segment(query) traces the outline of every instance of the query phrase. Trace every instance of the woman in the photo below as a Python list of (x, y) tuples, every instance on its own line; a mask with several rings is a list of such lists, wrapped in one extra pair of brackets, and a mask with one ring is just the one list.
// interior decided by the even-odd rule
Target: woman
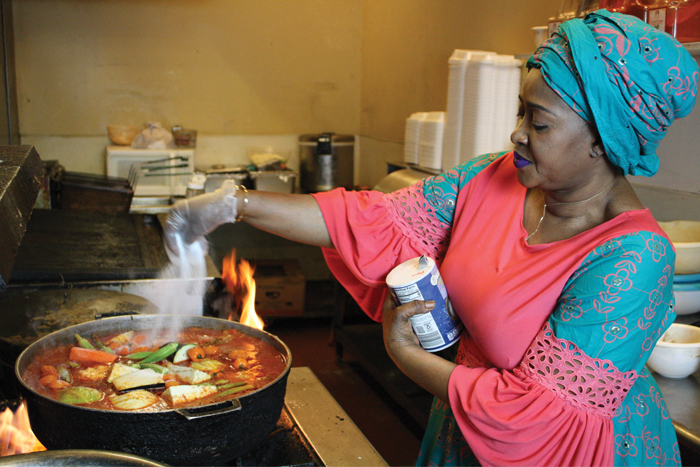
[[(694, 105), (699, 66), (674, 39), (629, 16), (599, 11), (583, 19), (566, 22), (528, 61), (529, 72), (522, 88), (520, 121), (512, 135), (514, 152), (483, 155), (441, 175), (391, 194), (336, 191), (311, 196), (237, 192), (229, 188), (175, 206), (165, 229), (168, 246), (176, 250), (179, 235), (189, 244), (222, 223), (243, 219), (255, 227), (301, 242), (322, 246), (330, 269), (370, 316), (383, 321), (385, 348), (400, 369), (436, 396), (418, 464), (424, 465), (611, 465), (680, 464), (676, 435), (657, 385), (644, 366), (654, 343), (675, 318), (671, 281), (675, 256), (671, 243), (635, 195), (625, 175), (654, 175), (659, 165), (654, 151), (674, 118), (688, 114)], [(386, 294), (385, 276), (397, 264), (424, 253), (437, 259), (451, 300), (465, 327), (455, 363), (423, 350), (412, 331), (408, 317), (429, 311), (434, 303), (417, 301), (397, 308)]]

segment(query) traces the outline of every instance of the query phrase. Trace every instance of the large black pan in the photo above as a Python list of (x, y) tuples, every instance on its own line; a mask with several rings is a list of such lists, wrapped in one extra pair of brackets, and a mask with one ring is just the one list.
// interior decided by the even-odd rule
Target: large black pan
[(17, 359), (15, 372), (22, 385), (32, 429), (39, 440), (48, 449), (86, 449), (124, 452), (173, 465), (211, 465), (222, 464), (241, 456), (261, 442), (273, 429), (281, 414), (291, 362), (291, 350), (280, 340), (271, 334), (235, 322), (205, 317), (184, 317), (181, 324), (186, 327), (194, 326), (215, 329), (236, 329), (270, 343), (287, 358), (287, 364), (283, 373), (266, 386), (234, 400), (191, 409), (175, 409), (152, 413), (100, 410), (65, 404), (42, 395), (28, 387), (22, 379), (22, 374), (37, 353), (46, 348), (73, 343), (75, 334), (88, 335), (151, 329), (168, 320), (161, 315), (133, 315), (105, 319), (75, 325), (50, 334), (31, 344)]

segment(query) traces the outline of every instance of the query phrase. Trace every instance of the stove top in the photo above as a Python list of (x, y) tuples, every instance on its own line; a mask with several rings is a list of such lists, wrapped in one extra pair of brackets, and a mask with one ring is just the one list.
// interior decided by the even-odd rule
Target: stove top
[(226, 464), (233, 466), (324, 466), (313, 447), (291, 415), (287, 406), (285, 405), (278, 423), (268, 437), (261, 443), (245, 455)]
[[(381, 466), (387, 464), (308, 367), (295, 367), (290, 370), (284, 407), (276, 425), (270, 434), (258, 445), (242, 457), (228, 461), (222, 465), (233, 466), (319, 466), (332, 465), (355, 466)], [(15, 412), (20, 402), (19, 398), (0, 399), (0, 413), (8, 408)]]

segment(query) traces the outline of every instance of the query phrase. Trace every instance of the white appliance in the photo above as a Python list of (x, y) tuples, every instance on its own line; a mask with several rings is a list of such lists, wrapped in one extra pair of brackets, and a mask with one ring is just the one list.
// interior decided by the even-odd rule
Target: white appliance
[(128, 179), (134, 191), (134, 196), (184, 196), (187, 188), (187, 183), (194, 172), (194, 149), (137, 149), (121, 146), (108, 146), (106, 152), (107, 175)]

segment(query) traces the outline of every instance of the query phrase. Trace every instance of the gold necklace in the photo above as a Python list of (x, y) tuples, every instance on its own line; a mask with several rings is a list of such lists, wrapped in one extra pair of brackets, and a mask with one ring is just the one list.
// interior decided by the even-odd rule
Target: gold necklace
[(543, 213), (541, 217), (538, 222), (536, 229), (526, 238), (526, 243), (533, 236), (537, 233), (546, 214), (547, 208), (548, 207), (567, 204), (578, 204), (586, 202), (591, 200), (599, 196), (607, 190), (611, 186), (613, 182), (612, 182), (602, 190), (596, 194), (587, 199), (578, 201), (570, 202), (560, 202), (549, 205), (545, 203), (543, 209)]

